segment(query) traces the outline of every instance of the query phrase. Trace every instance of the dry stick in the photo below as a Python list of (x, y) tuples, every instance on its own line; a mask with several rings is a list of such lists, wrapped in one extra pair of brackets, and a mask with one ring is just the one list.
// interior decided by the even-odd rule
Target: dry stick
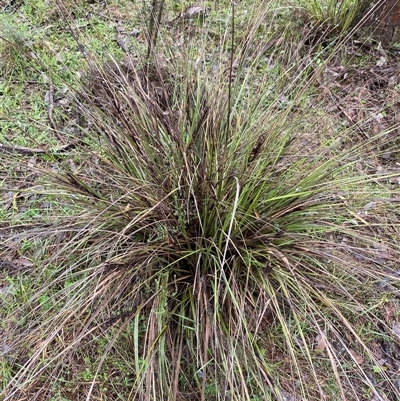
[(330, 96), (335, 106), (339, 111), (341, 113), (342, 113), (352, 126), (356, 128), (357, 130), (361, 135), (363, 137), (367, 139), (371, 137), (369, 135), (362, 127), (359, 121), (355, 121), (355, 120), (341, 104), (341, 99), (335, 94), (327, 87), (325, 85), (321, 85), (322, 90), (327, 92)]
[(16, 153), (29, 155), (40, 154), (44, 154), (61, 153), (66, 151), (75, 146), (78, 142), (79, 141), (75, 141), (55, 149), (51, 150), (49, 150), (41, 148), (33, 148), (18, 146), (13, 146), (2, 144), (0, 144), (0, 152), (12, 153)]
[(58, 129), (57, 125), (53, 117), (54, 101), (54, 86), (51, 77), (49, 79), (48, 104), (47, 110), (48, 114), (48, 117), (51, 125), (55, 134), (59, 140), (63, 141), (64, 139), (62, 135)]
[(164, 7), (164, 0), (158, 1), (160, 0), (153, 0), (152, 2), (150, 19), (149, 26), (148, 39), (147, 60), (149, 60), (151, 54), (152, 54), (157, 42), (158, 33), (160, 26), (162, 14)]
[(49, 82), (48, 101), (48, 108), (47, 106), (48, 116), (52, 127), (57, 133), (58, 129), (57, 126), (53, 118), (53, 115), (52, 115), (54, 107), (54, 86), (51, 77), (49, 77)]
[(73, 19), (68, 11), (62, 1), (58, 0), (57, 1), (57, 5), (68, 27), (69, 32), (77, 44), (80, 52), (84, 55), (85, 55), (85, 46), (80, 42), (79, 37), (79, 33), (76, 32), (70, 23), (71, 19), (72, 21)]
[(116, 41), (117, 43), (125, 53), (129, 53), (129, 50), (123, 38), (122, 32), (123, 28), (120, 26), (115, 26), (116, 32)]
[(229, 73), (228, 94), (228, 98), (227, 123), (225, 137), (225, 144), (227, 147), (228, 139), (228, 135), (230, 131), (231, 108), (232, 107), (231, 103), (232, 87), (233, 67), (234, 55), (234, 50), (235, 28), (235, 3), (231, 0), (232, 15), (231, 24), (231, 47), (230, 62)]
[[(231, 119), (232, 105), (231, 101), (232, 91), (233, 64), (234, 58), (234, 50), (235, 28), (235, 20), (234, 22), (235, 15), (234, 10), (235, 12), (235, 7), (236, 3), (231, 0), (232, 15), (231, 22), (231, 46), (230, 59), (229, 72), (228, 93), (227, 116), (226, 126), (225, 127), (224, 150), (223, 158), (228, 157), (226, 152), (227, 152), (231, 125), (230, 121)], [(224, 159), (223, 164), (224, 166), (225, 161)]]

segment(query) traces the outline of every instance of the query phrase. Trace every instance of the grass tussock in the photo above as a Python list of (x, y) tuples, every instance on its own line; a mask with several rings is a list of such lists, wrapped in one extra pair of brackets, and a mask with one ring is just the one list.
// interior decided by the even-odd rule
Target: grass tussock
[(333, 0), (319, 1), (314, 0), (310, 1), (300, 1), (304, 15), (314, 27), (315, 30), (321, 34), (323, 33), (332, 37), (338, 34), (342, 34), (352, 28), (360, 17), (365, 8), (367, 1), (344, 0), (344, 1)]
[[(56, 394), (68, 397), (85, 394), (86, 398), (122, 399), (141, 400), (307, 400), (336, 399), (361, 400), (365, 394), (380, 394), (375, 382), (384, 381), (386, 394), (394, 395), (398, 390), (385, 371), (372, 368), (380, 364), (368, 341), (368, 332), (392, 329), (377, 309), (382, 296), (375, 285), (388, 277), (392, 287), (397, 285), (396, 268), (387, 259), (379, 259), (380, 243), (393, 258), (398, 257), (398, 247), (392, 239), (377, 237), (389, 212), (396, 215), (390, 202), (378, 212), (374, 222), (357, 214), (367, 201), (373, 201), (374, 184), (385, 177), (361, 174), (355, 167), (364, 146), (373, 144), (374, 138), (347, 149), (338, 149), (328, 131), (316, 139), (305, 127), (314, 96), (312, 86), (316, 79), (308, 64), (294, 75), (292, 66), (279, 73), (265, 59), (262, 45), (257, 45), (256, 25), (261, 23), (262, 15), (239, 51), (224, 52), (234, 41), (233, 27), (223, 39), (218, 63), (208, 57), (207, 43), (176, 49), (162, 57), (156, 54), (145, 62), (132, 57), (104, 64), (93, 62), (76, 100), (84, 121), (80, 163), (57, 163), (57, 167), (40, 172), (44, 175), (42, 193), (62, 199), (70, 208), (69, 214), (55, 216), (22, 237), (45, 242), (41, 263), (36, 270), (37, 285), (24, 310), (24, 322), (13, 346), (20, 353), (13, 363), (14, 375), (2, 393), (7, 401), (39, 392), (49, 399)], [(80, 381), (72, 385), (73, 375), (78, 372)], [(368, 331), (361, 329), (368, 320)]]

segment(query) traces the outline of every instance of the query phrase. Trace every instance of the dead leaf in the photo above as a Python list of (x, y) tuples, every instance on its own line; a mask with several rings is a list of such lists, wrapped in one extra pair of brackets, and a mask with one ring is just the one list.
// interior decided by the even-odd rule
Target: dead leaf
[(351, 349), (349, 351), (350, 354), (357, 364), (361, 364), (360, 365), (364, 363), (364, 358), (359, 354), (355, 351)]
[(19, 259), (15, 259), (11, 262), (15, 265), (22, 268), (29, 268), (34, 266), (34, 263), (27, 259), (23, 258), (17, 258)]
[(282, 42), (283, 40), (283, 36), (282, 36), (278, 38), (274, 38), (270, 40), (265, 44), (263, 50), (262, 48), (262, 53), (263, 53), (267, 52), (270, 48), (279, 46)]
[(381, 67), (385, 65), (386, 65), (388, 60), (386, 56), (380, 56), (378, 60), (376, 62), (376, 66)]
[(388, 401), (388, 399), (386, 395), (382, 392), (375, 391), (371, 396), (373, 397), (368, 400), (370, 401)]
[(321, 333), (317, 335), (315, 339), (317, 343), (316, 347), (315, 345), (315, 350), (319, 351), (320, 352), (324, 351), (326, 347), (326, 343), (325, 336)]
[(182, 15), (184, 19), (192, 19), (204, 16), (205, 14), (205, 10), (203, 7), (196, 5), (193, 5), (189, 6), (184, 10), (183, 15)]
[(32, 156), (29, 160), (28, 163), (28, 167), (32, 169), (36, 164), (37, 160), (37, 157), (36, 156)]
[(400, 338), (400, 322), (395, 322), (392, 327), (393, 329), (394, 334), (399, 338)]
[(394, 318), (396, 315), (396, 307), (394, 303), (390, 301), (389, 301), (385, 303), (384, 308), (385, 311), (384, 316), (386, 322), (388, 323), (392, 322)]

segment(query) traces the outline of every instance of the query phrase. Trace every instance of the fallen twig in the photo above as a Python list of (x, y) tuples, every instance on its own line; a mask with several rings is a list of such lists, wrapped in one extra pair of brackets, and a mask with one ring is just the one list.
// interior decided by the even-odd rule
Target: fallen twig
[(54, 106), (53, 99), (54, 90), (54, 86), (51, 78), (49, 78), (49, 89), (47, 98), (48, 102), (48, 108), (47, 106), (48, 115), (51, 125), (55, 131), (58, 131), (57, 126), (53, 118), (52, 114)]
[(116, 41), (119, 46), (120, 46), (125, 53), (129, 53), (129, 50), (127, 46), (124, 41), (122, 33), (123, 29), (121, 26), (117, 26), (115, 27), (116, 31)]
[(55, 134), (58, 138), (59, 140), (63, 141), (64, 139), (59, 130), (58, 129), (57, 125), (53, 117), (54, 101), (54, 86), (51, 77), (49, 79), (49, 89), (47, 98), (48, 102), (47, 113), (48, 111), (48, 117)]
[(33, 148), (18, 146), (14, 146), (2, 144), (0, 144), (0, 152), (15, 153), (30, 155), (37, 154), (48, 154), (61, 153), (66, 151), (74, 147), (78, 142), (79, 141), (75, 141), (58, 148), (53, 149)]
[(360, 133), (362, 137), (367, 139), (370, 137), (368, 133), (364, 130), (360, 124), (360, 122), (355, 120), (341, 104), (341, 99), (335, 94), (326, 86), (325, 85), (321, 85), (322, 90), (326, 92), (330, 96), (333, 103), (338, 110), (348, 121), (351, 125), (352, 127), (356, 128), (359, 133)]

